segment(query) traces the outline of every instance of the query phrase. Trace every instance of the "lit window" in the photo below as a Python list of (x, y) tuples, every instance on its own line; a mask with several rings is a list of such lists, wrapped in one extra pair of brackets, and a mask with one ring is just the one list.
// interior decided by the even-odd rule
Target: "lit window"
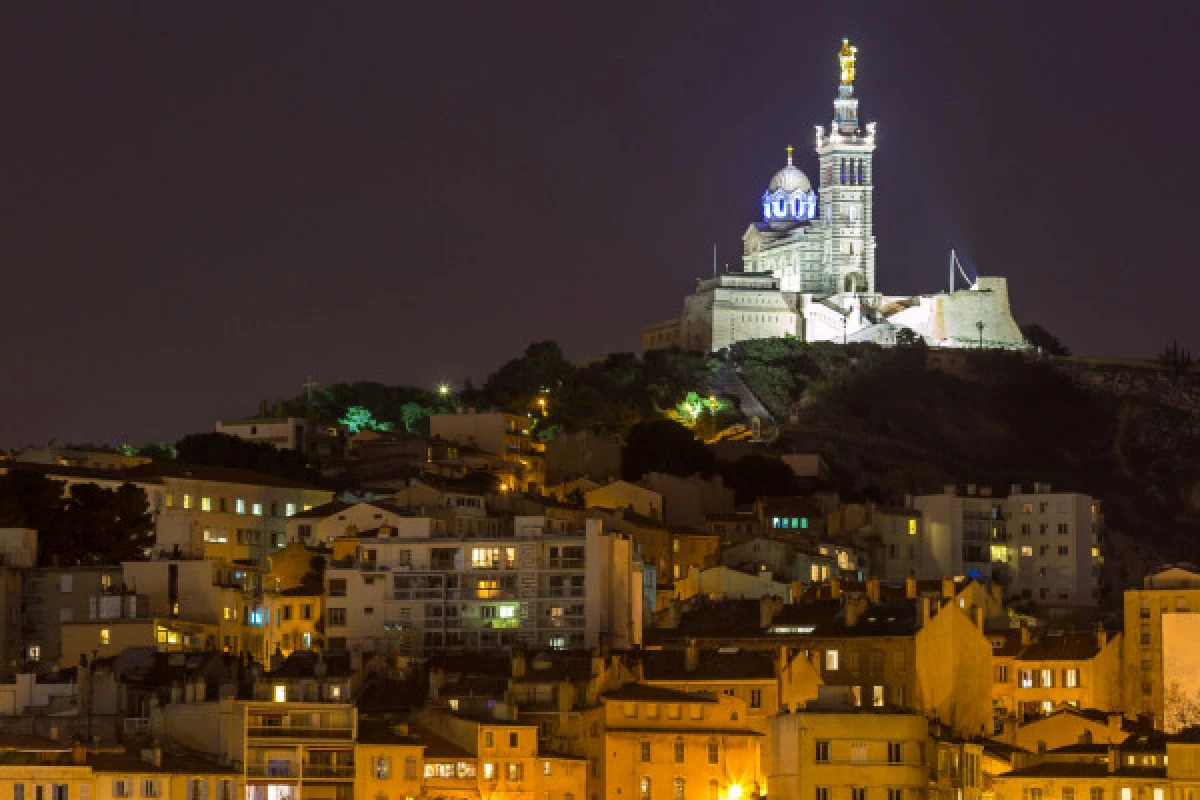
[(184, 493), (183, 498), (183, 508), (186, 510), (190, 510), (193, 506), (193, 500), (192, 495)]
[(839, 667), (839, 652), (836, 650), (826, 651), (826, 662), (825, 666), (827, 671), (837, 671)]
[(235, 512), (238, 514), (245, 514), (245, 500), (242, 498), (235, 498)]
[(390, 774), (390, 759), (384, 757), (380, 757), (375, 759), (374, 763), (375, 767), (374, 771), (376, 779), (383, 780), (387, 779)]
[(292, 503), (285, 503), (285, 516), (289, 517), (293, 516), (296, 512), (296, 504)]
[(1032, 546), (1025, 545), (1020, 547), (1020, 553), (1022, 557), (1031, 557), (1033, 554), (1033, 550)]
[(106, 628), (102, 628), (99, 633), (99, 641), (100, 645), (110, 645), (110, 629)]
[(274, 702), (281, 703), (286, 702), (287, 698), (286, 685), (282, 684), (278, 684), (273, 687), (274, 696)]
[(212, 512), (212, 501), (211, 497), (201, 497), (201, 510), (205, 512)]
[(1065, 671), (1064, 684), (1067, 688), (1078, 688), (1079, 684), (1079, 672), (1078, 668), (1072, 668)]
[(260, 503), (252, 503), (252, 514), (256, 516), (263, 516), (263, 505)]
[(512, 605), (501, 605), (499, 608), (499, 618), (504, 619), (511, 619), (516, 617), (516, 607)]
[(28, 660), (36, 662), (40, 660), (41, 650), (40, 645), (30, 645), (27, 650)]
[(170, 508), (174, 506), (174, 498), (173, 493), (167, 493), (165, 496), (165, 507)]

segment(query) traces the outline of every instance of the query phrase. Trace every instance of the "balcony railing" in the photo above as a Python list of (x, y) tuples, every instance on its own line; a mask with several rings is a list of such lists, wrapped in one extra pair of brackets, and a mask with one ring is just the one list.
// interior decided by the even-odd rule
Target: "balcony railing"
[(248, 736), (258, 738), (286, 739), (291, 738), (340, 739), (353, 739), (353, 729), (349, 727), (291, 726), (252, 726), (248, 726)]
[(248, 764), (245, 769), (247, 778), (268, 778), (299, 779), (299, 766), (293, 762), (285, 764)]
[(314, 764), (305, 764), (303, 774), (305, 779), (342, 780), (352, 780), (355, 776), (355, 765), (351, 764), (328, 765)]
[(550, 569), (582, 569), (586, 566), (584, 558), (547, 558), (545, 568)]

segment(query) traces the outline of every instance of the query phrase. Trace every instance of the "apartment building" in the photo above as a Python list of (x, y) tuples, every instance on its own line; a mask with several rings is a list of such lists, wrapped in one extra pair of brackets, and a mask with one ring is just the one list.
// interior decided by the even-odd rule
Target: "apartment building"
[(296, 514), (333, 500), (332, 492), (276, 477), (243, 470), (219, 467), (198, 467), (169, 463), (156, 463), (126, 471), (130, 480), (153, 479), (160, 483), (161, 505), (157, 520), (157, 552), (167, 555), (196, 556), (228, 562), (251, 561), (265, 567), (269, 555), (286, 544), (287, 519)]
[(1104, 712), (1119, 711), (1122, 707), (1121, 669), (1122, 635), (1106, 631), (1102, 626), (1094, 630), (1051, 630), (1030, 632), (1027, 627), (1014, 632), (988, 633), (993, 645), (993, 700), (998, 718), (1013, 716), (1023, 720), (1051, 714), (1063, 706)]
[(761, 767), (766, 738), (749, 716), (746, 702), (740, 698), (637, 684), (630, 684), (602, 695), (589, 750), (590, 771), (589, 796), (596, 799), (617, 797), (644, 800), (665, 797), (756, 797), (770, 788)]
[(11, 681), (18, 668), (40, 660), (41, 654), (36, 650), (31, 651), (27, 639), (27, 622), (23, 616), (27, 578), (26, 572), (37, 564), (38, 558), (37, 531), (25, 528), (0, 528), (0, 658), (0, 678)]
[(151, 730), (240, 768), (245, 780), (245, 800), (290, 800), (297, 797), (321, 800), (353, 800), (357, 771), (355, 759), (358, 714), (353, 704), (342, 702), (294, 702), (286, 699), (286, 689), (279, 701), (224, 698), (213, 701), (172, 703), (151, 710)]
[(994, 782), (995, 800), (1026, 800), (1057, 797), (1100, 800), (1186, 800), (1200, 788), (1200, 772), (1196, 770), (1197, 756), (1200, 746), (1194, 735), (1168, 739), (1156, 733), (1129, 737), (1119, 744), (1094, 744), (1086, 741), (1034, 754), (1020, 760), (1013, 770), (996, 776)]
[(232, 468), (192, 466), (171, 462), (152, 462), (122, 469), (96, 469), (4, 462), (0, 471), (15, 469), (37, 470), (51, 479), (63, 482), (65, 492), (74, 484), (87, 483), (114, 490), (127, 482), (143, 490), (155, 525), (156, 538), (155, 549), (158, 554), (226, 560), (253, 560), (265, 566), (267, 555), (286, 544), (286, 519), (299, 512), (331, 501), (334, 493), (262, 473)]
[[(778, 715), (770, 719), (770, 740), (772, 744), (765, 767), (772, 796), (826, 800), (863, 800), (869, 798), (892, 800), (913, 800), (927, 796), (931, 775), (929, 724), (924, 716), (910, 711), (872, 708), (849, 709), (835, 705), (824, 706), (814, 703), (792, 713)], [(965, 765), (964, 785), (982, 786), (980, 764)]]
[(1145, 577), (1142, 588), (1126, 590), (1124, 594), (1124, 629), (1126, 635), (1124, 661), (1124, 709), (1129, 715), (1152, 714), (1156, 726), (1172, 732), (1194, 722), (1188, 712), (1200, 699), (1200, 572), (1189, 566), (1172, 566)]
[(269, 444), (278, 449), (291, 450), (303, 453), (307, 451), (307, 434), (309, 426), (306, 419), (298, 417), (262, 417), (255, 418), (218, 420), (215, 425), (215, 432), (233, 436), (252, 442)]
[(538, 726), (515, 720), (453, 713), (443, 710), (429, 710), (419, 715), (411, 730), (425, 743), (423, 774), (426, 797), (492, 797), (518, 800), (585, 800), (587, 788), (586, 761), (581, 757), (543, 751), (538, 745)]
[(259, 568), (207, 559), (186, 558), (122, 562), (123, 583), (130, 590), (146, 598), (146, 616), (205, 626), (202, 647), (235, 654), (245, 652), (257, 658), (266, 658), (265, 635), (267, 612), (263, 597), (262, 574)]
[(468, 650), (507, 649), (517, 645), (533, 648), (563, 649), (598, 646), (602, 641), (618, 648), (640, 644), (642, 582), (631, 539), (620, 533), (606, 531), (599, 520), (588, 520), (585, 530), (573, 529), (542, 516), (516, 517), (511, 531), (496, 537), (464, 537), (450, 534), (431, 517), (411, 517), (398, 520), (398, 527), (382, 529), (368, 536), (350, 536), (334, 541), (334, 559), (326, 570), (325, 634), (330, 647), (365, 651), (415, 653), (461, 647)]
[(915, 496), (912, 505), (924, 515), (926, 535), (917, 577), (934, 578), (944, 575), (964, 575), (981, 580), (995, 579), (1006, 586), (1007, 596), (1051, 606), (1094, 606), (1097, 582), (1094, 562), (1099, 556), (1099, 505), (1086, 494), (1052, 491), (1048, 484), (1034, 484), (1030, 492), (1015, 484), (1007, 496), (996, 496), (989, 487), (966, 486), (964, 490), (948, 485), (942, 494)]
[(473, 409), (460, 409), (459, 413), (435, 414), (430, 417), (430, 437), (444, 439), (462, 445), (477, 448), (482, 451), (500, 457), (513, 467), (517, 482), (516, 490), (530, 491), (545, 484), (545, 446), (532, 436), (533, 420), (525, 415), (497, 411), (477, 412)]
[(122, 798), (187, 798), (191, 800), (239, 800), (244, 785), (236, 770), (200, 755), (175, 749), (165, 750), (159, 746), (89, 746), (26, 735), (0, 734), (0, 792), (6, 797), (51, 800), (118, 800)]
[(122, 592), (123, 573), (119, 565), (107, 566), (48, 567), (32, 569), (26, 574), (23, 635), (25, 660), (31, 663), (58, 663), (62, 652), (62, 626), (68, 623), (136, 616), (136, 595), (129, 597)]

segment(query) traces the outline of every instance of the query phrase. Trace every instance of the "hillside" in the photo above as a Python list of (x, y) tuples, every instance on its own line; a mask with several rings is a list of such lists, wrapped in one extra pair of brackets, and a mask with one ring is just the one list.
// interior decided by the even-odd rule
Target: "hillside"
[(1084, 491), (1104, 500), (1111, 582), (1125, 584), (1138, 579), (1146, 564), (1166, 560), (1200, 560), (1200, 374), (1177, 375), (1142, 365), (1104, 365), (1071, 361), (1037, 362), (1010, 353), (929, 351), (920, 347), (885, 350), (867, 345), (845, 347), (778, 340), (743, 343), (734, 352), (743, 379), (782, 423), (780, 444), (795, 450), (820, 452), (831, 467), (838, 490), (894, 502), (909, 492), (931, 492), (950, 482), (987, 484), (1002, 489), (1012, 483), (1050, 482), (1056, 489)]

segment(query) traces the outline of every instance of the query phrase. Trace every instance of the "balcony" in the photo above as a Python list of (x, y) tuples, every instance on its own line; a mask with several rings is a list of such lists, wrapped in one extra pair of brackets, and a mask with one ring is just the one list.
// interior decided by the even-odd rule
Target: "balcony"
[(293, 780), (299, 779), (299, 765), (289, 762), (277, 762), (275, 763), (257, 763), (247, 764), (245, 769), (246, 777), (260, 779), (265, 778)]
[(585, 560), (582, 558), (546, 558), (544, 569), (581, 569), (585, 568)]
[(330, 739), (349, 740), (353, 738), (353, 728), (311, 726), (249, 725), (247, 731), (247, 736), (254, 738), (279, 739)]
[(305, 763), (303, 771), (304, 780), (353, 780), (355, 776), (355, 764), (340, 764), (334, 765)]

